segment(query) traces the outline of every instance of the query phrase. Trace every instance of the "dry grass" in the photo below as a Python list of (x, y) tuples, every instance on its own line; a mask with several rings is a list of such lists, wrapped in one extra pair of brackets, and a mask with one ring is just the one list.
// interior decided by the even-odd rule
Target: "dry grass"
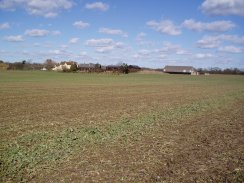
[[(109, 75), (101, 74), (84, 74), (41, 72), (0, 72), (0, 93), (1, 101), (0, 105), (1, 133), (1, 176), (3, 181), (17, 182), (24, 181), (44, 182), (49, 181), (83, 182), (120, 181), (130, 182), (163, 181), (162, 177), (166, 177), (168, 181), (191, 180), (184, 178), (183, 174), (188, 175), (190, 171), (197, 172), (195, 165), (191, 166), (185, 163), (189, 168), (183, 169), (178, 163), (184, 160), (178, 158), (176, 163), (173, 157), (183, 157), (181, 152), (191, 152), (191, 148), (202, 138), (211, 132), (212, 126), (216, 121), (215, 130), (222, 126), (224, 130), (233, 127), (234, 137), (229, 130), (225, 131), (229, 142), (243, 133), (243, 95), (244, 87), (243, 76), (182, 76), (150, 74)], [(222, 151), (227, 153), (221, 159), (233, 157), (232, 165), (236, 168), (243, 169), (243, 161), (238, 158), (241, 153), (239, 140), (233, 147), (233, 152), (223, 147)], [(210, 172), (206, 171), (201, 180), (207, 180), (208, 175), (213, 177), (224, 176), (228, 173), (224, 167), (226, 161), (219, 159), (219, 164), (223, 171)], [(220, 149), (215, 144), (221, 136), (213, 136), (209, 141), (213, 144), (208, 150)], [(165, 169), (164, 164), (171, 160), (173, 156), (171, 168)], [(172, 169), (177, 169), (180, 173), (172, 173)], [(199, 132), (199, 137), (189, 134)], [(229, 110), (237, 112), (230, 113), (222, 112)], [(191, 155), (196, 162), (201, 160)], [(190, 148), (183, 148), (183, 144)], [(231, 120), (234, 115), (236, 120)], [(161, 172), (167, 172), (166, 176)]]
[(142, 70), (137, 73), (139, 74), (165, 74), (161, 71), (149, 70)]

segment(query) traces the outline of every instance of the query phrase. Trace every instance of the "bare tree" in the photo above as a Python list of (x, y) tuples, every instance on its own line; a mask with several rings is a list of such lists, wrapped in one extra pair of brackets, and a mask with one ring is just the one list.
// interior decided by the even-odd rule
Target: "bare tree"
[(45, 64), (43, 64), (46, 69), (49, 70), (53, 70), (51, 69), (55, 66), (56, 62), (51, 59), (47, 59), (44, 63)]

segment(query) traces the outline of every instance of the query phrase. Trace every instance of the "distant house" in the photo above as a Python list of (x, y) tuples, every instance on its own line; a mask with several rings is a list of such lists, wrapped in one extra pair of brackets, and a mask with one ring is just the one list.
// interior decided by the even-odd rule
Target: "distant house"
[(106, 66), (106, 71), (119, 71), (121, 67), (120, 65), (110, 65)]
[(51, 69), (54, 71), (58, 71), (69, 70), (70, 69), (73, 64), (74, 66), (74, 64), (78, 66), (76, 62), (70, 61), (69, 62), (63, 61), (65, 62), (61, 62), (61, 63), (54, 66), (55, 67)]
[(7, 70), (9, 66), (9, 65), (3, 62), (3, 61), (1, 62), (0, 63), (0, 70)]
[(198, 75), (198, 73), (194, 67), (190, 66), (165, 66), (164, 71), (165, 73), (176, 74), (185, 74), (194, 75)]
[(87, 64), (83, 63), (85, 64), (79, 64), (79, 69), (82, 71), (88, 71), (86, 72), (91, 71), (95, 70), (96, 66), (96, 64), (91, 63)]

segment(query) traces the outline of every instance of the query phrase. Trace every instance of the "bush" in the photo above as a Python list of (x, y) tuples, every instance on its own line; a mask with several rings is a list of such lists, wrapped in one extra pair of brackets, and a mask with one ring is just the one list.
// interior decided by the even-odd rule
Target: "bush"
[(129, 73), (129, 68), (127, 64), (123, 63), (120, 68), (122, 69), (120, 69), (122, 73), (127, 74)]
[(75, 72), (79, 69), (78, 68), (77, 64), (72, 64), (70, 68), (70, 72)]

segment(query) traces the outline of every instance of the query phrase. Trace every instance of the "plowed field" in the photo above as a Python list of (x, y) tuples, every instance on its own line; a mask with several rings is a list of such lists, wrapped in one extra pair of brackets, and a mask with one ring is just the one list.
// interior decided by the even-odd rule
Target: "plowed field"
[(231, 76), (221, 75), (199, 76), (156, 74), (137, 74), (119, 75), (43, 72), (14, 71), (10, 72), (0, 72), (0, 123), (1, 147), (0, 152), (1, 182), (166, 182), (244, 182), (244, 76)]

